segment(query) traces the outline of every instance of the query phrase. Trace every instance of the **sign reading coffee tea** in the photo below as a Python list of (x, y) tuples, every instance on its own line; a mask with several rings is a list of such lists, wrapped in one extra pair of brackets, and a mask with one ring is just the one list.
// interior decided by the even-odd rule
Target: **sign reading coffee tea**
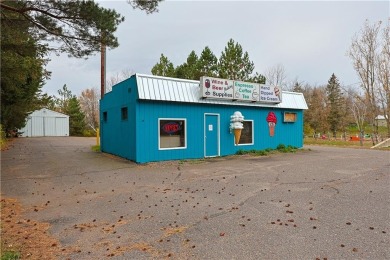
[(250, 83), (238, 81), (234, 81), (234, 95), (235, 99), (239, 100), (257, 102), (255, 101), (259, 101), (259, 84), (254, 83)]
[(280, 103), (282, 100), (282, 92), (280, 88), (276, 86), (246, 82), (215, 78), (207, 77), (201, 77), (200, 81), (200, 85), (202, 90), (202, 98), (211, 98), (224, 99), (246, 101), (254, 102), (275, 103)]

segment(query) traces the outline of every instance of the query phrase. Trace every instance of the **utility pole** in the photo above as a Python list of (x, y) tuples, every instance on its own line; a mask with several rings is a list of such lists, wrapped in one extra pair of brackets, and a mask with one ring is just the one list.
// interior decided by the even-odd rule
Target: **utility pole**
[[(101, 44), (101, 100), (102, 100), (106, 92), (106, 45), (104, 41), (104, 33), (102, 33)], [(97, 132), (97, 144), (101, 144), (100, 145), (102, 149), (103, 144), (102, 143), (102, 139), (100, 139), (101, 134), (103, 131), (102, 119), (100, 116), (100, 127)]]
[(106, 92), (106, 46), (103, 39), (104, 37), (104, 33), (102, 33), (101, 50), (101, 98), (102, 100)]

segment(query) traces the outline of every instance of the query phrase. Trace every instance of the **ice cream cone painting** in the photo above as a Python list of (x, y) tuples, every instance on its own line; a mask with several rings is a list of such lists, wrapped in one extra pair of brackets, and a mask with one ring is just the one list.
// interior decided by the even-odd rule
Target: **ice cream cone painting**
[(230, 126), (231, 134), (234, 129), (235, 143), (235, 145), (238, 145), (240, 140), (242, 129), (244, 128), (243, 126), (244, 116), (238, 111), (237, 111), (231, 116), (230, 123), (231, 121)]
[(277, 121), (277, 120), (276, 116), (274, 112), (269, 112), (267, 116), (266, 121), (268, 122), (269, 130), (269, 134), (272, 138), (274, 136), (275, 132), (275, 128)]

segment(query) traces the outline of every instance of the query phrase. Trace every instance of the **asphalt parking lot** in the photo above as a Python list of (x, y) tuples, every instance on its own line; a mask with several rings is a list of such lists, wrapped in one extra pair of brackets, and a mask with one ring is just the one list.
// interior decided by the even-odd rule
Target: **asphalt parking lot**
[(37, 221), (50, 224), (49, 234), (61, 242), (56, 246), (75, 250), (65, 250), (57, 259), (303, 259), (390, 259), (390, 151), (310, 146), (294, 154), (281, 154), (259, 157), (244, 155), (202, 160), (174, 161), (141, 165), (106, 154), (91, 151), (90, 147), (96, 143), (94, 138), (67, 137), (63, 138), (20, 138), (14, 141), (10, 149), (1, 153), (1, 196), (18, 199), (25, 209), (24, 217)]

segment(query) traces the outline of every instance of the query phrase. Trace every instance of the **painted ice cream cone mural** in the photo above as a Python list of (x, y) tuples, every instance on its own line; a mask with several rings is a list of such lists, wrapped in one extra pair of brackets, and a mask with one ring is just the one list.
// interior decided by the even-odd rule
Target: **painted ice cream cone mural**
[(241, 135), (242, 129), (244, 128), (243, 126), (244, 116), (238, 111), (237, 111), (231, 116), (230, 123), (230, 129), (234, 131), (235, 141), (235, 145), (238, 145)]
[(277, 120), (276, 116), (274, 112), (269, 112), (267, 116), (266, 121), (268, 122), (269, 130), (269, 134), (272, 138), (274, 136), (274, 132), (275, 126), (277, 122)]

